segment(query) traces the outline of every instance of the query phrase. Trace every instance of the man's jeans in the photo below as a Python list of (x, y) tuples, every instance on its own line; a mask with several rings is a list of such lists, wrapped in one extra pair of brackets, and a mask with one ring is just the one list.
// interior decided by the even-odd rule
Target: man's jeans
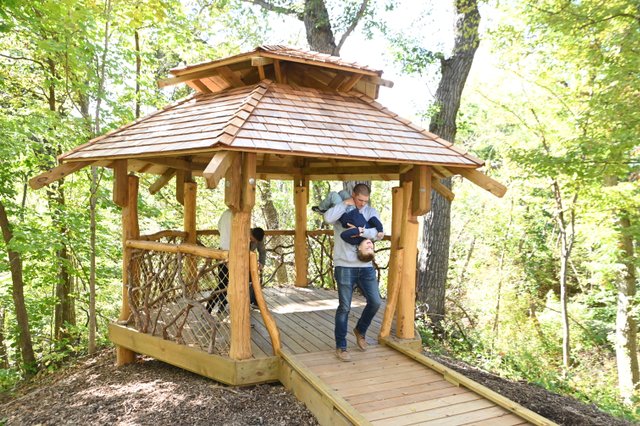
[(342, 349), (346, 349), (347, 345), (346, 337), (348, 325), (348, 320), (352, 298), (352, 295), (356, 285), (361, 289), (366, 299), (367, 303), (360, 318), (357, 323), (356, 327), (362, 336), (364, 336), (375, 315), (380, 307), (381, 301), (376, 273), (374, 267), (344, 267), (336, 266), (334, 275), (338, 285), (338, 289), (339, 305), (336, 312), (335, 323), (335, 330), (336, 348)]

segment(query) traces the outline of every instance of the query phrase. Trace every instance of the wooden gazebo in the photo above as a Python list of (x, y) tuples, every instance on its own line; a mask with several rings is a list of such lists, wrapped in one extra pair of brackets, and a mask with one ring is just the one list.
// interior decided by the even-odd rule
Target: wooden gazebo
[[(31, 188), (39, 188), (91, 164), (114, 169), (113, 201), (122, 208), (123, 242), (123, 288), (121, 318), (110, 326), (110, 336), (118, 348), (118, 364), (130, 363), (141, 352), (233, 385), (278, 380), (282, 367), (278, 357), (289, 357), (282, 348), (279, 326), (257, 284), (256, 263), (249, 253), (249, 231), (257, 179), (293, 179), (295, 190), (295, 283), (298, 288), (307, 286), (307, 205), (310, 180), (399, 180), (399, 186), (393, 189), (391, 251), (386, 308), (379, 324), (379, 338), (393, 340), (393, 345), (415, 344), (414, 315), (418, 215), (429, 212), (432, 189), (451, 201), (455, 195), (439, 181), (443, 178), (458, 174), (501, 198), (507, 188), (477, 170), (484, 162), (390, 111), (375, 101), (380, 86), (392, 87), (392, 83), (381, 78), (383, 72), (327, 55), (281, 46), (260, 46), (248, 53), (171, 70), (172, 77), (159, 82), (160, 87), (185, 83), (196, 91), (193, 95), (97, 138), (59, 157), (60, 166), (31, 180)], [(141, 236), (138, 226), (138, 176), (143, 173), (159, 176), (149, 189), (153, 193), (174, 180), (178, 199), (184, 206), (184, 231)], [(197, 243), (198, 237), (216, 232), (196, 230), (197, 176), (203, 177), (207, 188), (216, 188), (224, 177), (225, 204), (233, 211), (231, 244), (229, 252)], [(216, 290), (213, 283), (203, 292), (203, 282), (213, 280), (215, 264), (229, 263), (228, 318), (209, 318), (201, 303)], [(258, 298), (261, 320), (271, 340), (272, 357), (258, 356), (251, 337), (260, 331), (251, 327), (251, 316), (247, 283), (251, 273)], [(191, 321), (203, 321), (209, 350), (184, 343), (198, 334)], [(226, 351), (217, 351), (216, 332), (226, 327)], [(177, 313), (167, 320), (169, 304), (175, 305)], [(180, 330), (172, 339), (167, 338), (172, 328)], [(155, 269), (170, 266), (163, 273)], [(175, 239), (160, 242), (169, 235)], [(143, 257), (155, 252), (157, 257)], [(275, 300), (272, 293), (265, 299)]]

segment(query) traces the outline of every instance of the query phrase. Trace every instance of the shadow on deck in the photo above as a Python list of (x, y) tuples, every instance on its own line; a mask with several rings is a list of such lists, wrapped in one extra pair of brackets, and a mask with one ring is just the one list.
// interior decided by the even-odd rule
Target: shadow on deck
[[(419, 339), (400, 342), (391, 340), (380, 346), (377, 341), (384, 310), (382, 306), (367, 333), (370, 349), (364, 353), (357, 349), (354, 336), (349, 332), (347, 337), (352, 356), (352, 362), (338, 362), (334, 356), (335, 344), (333, 333), (334, 315), (338, 304), (337, 292), (323, 289), (285, 287), (263, 289), (264, 297), (279, 330), (282, 344), (281, 358), (274, 356), (270, 338), (259, 311), (251, 311), (252, 359), (237, 361), (190, 346), (188, 341), (180, 344), (115, 324), (110, 325), (110, 337), (114, 343), (227, 384), (242, 385), (279, 381), (310, 409), (322, 424), (369, 424), (402, 425), (406, 424), (489, 425), (553, 424), (553, 423), (422, 355)], [(350, 318), (349, 331), (353, 328), (365, 305), (364, 298), (354, 293)]]

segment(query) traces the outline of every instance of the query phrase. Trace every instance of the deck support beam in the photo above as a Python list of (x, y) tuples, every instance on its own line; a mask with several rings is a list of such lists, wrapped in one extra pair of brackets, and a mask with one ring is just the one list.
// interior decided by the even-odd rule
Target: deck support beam
[[(131, 314), (129, 303), (129, 294), (128, 290), (129, 284), (129, 270), (131, 266), (131, 249), (126, 247), (126, 240), (139, 240), (138, 205), (138, 199), (139, 177), (132, 175), (127, 176), (128, 187), (126, 204), (122, 209), (123, 254), (122, 281), (122, 299), (121, 310), (119, 318), (120, 321), (127, 321)], [(118, 367), (135, 361), (135, 352), (121, 346), (116, 346), (116, 362)]]
[(412, 179), (402, 179), (403, 201), (403, 207), (402, 228), (400, 237), (399, 248), (403, 250), (403, 254), (402, 271), (398, 298), (397, 317), (397, 324), (396, 337), (403, 339), (413, 339), (415, 335), (414, 318), (415, 320), (415, 294), (417, 251), (418, 225), (417, 217), (413, 215), (412, 196)]
[(251, 213), (255, 200), (255, 194), (256, 158), (255, 153), (243, 153), (239, 171), (234, 172), (233, 165), (227, 174), (226, 182), (225, 201), (233, 213), (231, 228), (231, 239), (229, 253), (229, 283), (227, 295), (230, 309), (231, 337), (229, 357), (237, 361), (252, 357), (249, 303), (249, 271), (250, 259), (249, 252)]
[(300, 287), (306, 287), (308, 284), (307, 274), (308, 266), (307, 241), (306, 237), (307, 225), (307, 213), (308, 191), (308, 187), (306, 185), (295, 187), (294, 199), (295, 213), (295, 236), (294, 240), (295, 252), (295, 267), (296, 271), (295, 286)]

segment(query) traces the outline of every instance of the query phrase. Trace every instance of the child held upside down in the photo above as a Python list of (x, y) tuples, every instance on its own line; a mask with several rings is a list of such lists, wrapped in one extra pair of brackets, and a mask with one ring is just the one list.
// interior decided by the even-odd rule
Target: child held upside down
[[(341, 238), (349, 244), (357, 246), (357, 254), (360, 261), (367, 262), (373, 260), (374, 256), (374, 249), (372, 241), (361, 236), (365, 228), (376, 228), (378, 232), (378, 240), (384, 236), (383, 225), (376, 216), (372, 217), (367, 221), (363, 215), (353, 205), (349, 205), (344, 213), (339, 219), (342, 227), (347, 229), (340, 234)], [(324, 213), (325, 211), (346, 199), (351, 198), (347, 191), (340, 191), (340, 193), (330, 192), (324, 200), (319, 205), (312, 208), (312, 210), (318, 213)]]

